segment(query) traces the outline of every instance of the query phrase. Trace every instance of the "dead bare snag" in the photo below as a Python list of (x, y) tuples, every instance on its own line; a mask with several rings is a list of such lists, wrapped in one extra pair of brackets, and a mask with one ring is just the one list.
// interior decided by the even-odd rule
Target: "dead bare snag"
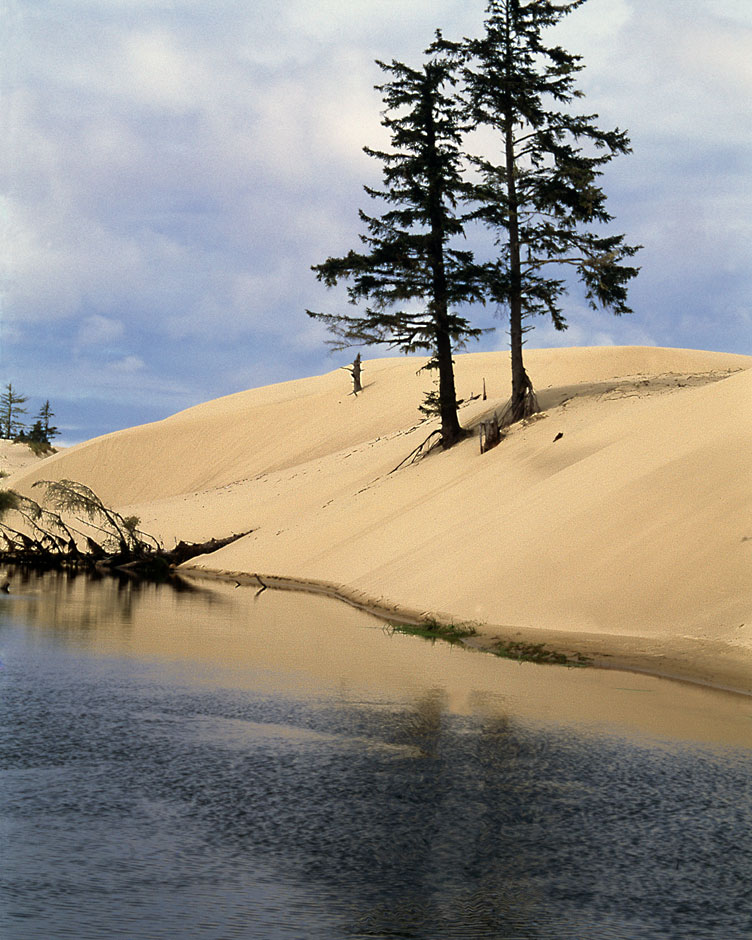
[(353, 386), (352, 394), (356, 395), (363, 390), (361, 380), (362, 368), (361, 355), (359, 352), (350, 366), (341, 367), (349, 372), (352, 378)]

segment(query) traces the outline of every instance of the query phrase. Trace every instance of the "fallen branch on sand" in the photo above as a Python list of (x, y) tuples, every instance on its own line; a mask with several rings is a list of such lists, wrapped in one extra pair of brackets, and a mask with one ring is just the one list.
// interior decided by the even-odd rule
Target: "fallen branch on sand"
[(412, 463), (425, 456), (432, 450), (441, 444), (441, 430), (438, 429), (431, 432), (428, 437), (395, 467), (390, 472), (390, 474), (395, 472), (404, 466)]
[[(90, 488), (74, 481), (40, 481), (32, 485), (45, 487), (44, 504), (10, 490), (0, 491), (0, 534), (6, 546), (0, 550), (0, 563), (23, 564), (46, 568), (85, 568), (116, 572), (136, 578), (164, 578), (170, 576), (177, 566), (199, 555), (212, 553), (250, 533), (245, 532), (199, 543), (180, 541), (169, 551), (154, 537), (140, 530), (138, 516), (126, 517), (106, 506)], [(14, 525), (5, 520), (10, 514)]]

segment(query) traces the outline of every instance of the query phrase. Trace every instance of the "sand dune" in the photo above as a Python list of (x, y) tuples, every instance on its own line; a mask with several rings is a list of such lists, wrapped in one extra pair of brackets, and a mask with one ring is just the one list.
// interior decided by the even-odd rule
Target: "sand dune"
[[(17, 443), (8, 439), (0, 438), (0, 473), (2, 477), (38, 466), (48, 458), (36, 456), (26, 443)], [(61, 452), (60, 448), (56, 449)]]
[[(545, 412), (512, 430), (497, 448), (480, 456), (477, 438), (390, 473), (435, 427), (418, 421), (417, 405), (432, 378), (417, 372), (421, 359), (388, 359), (365, 362), (365, 391), (354, 399), (344, 371), (236, 394), (193, 408), (165, 420), (90, 441), (10, 478), (7, 484), (25, 490), (36, 478), (65, 477), (84, 481), (118, 509), (139, 514), (144, 527), (165, 539), (202, 539), (254, 528), (252, 535), (198, 562), (205, 569), (256, 573), (325, 584), (363, 603), (479, 622), (483, 635), (539, 639), (634, 667), (752, 690), (752, 357), (684, 350), (609, 347), (528, 351), (527, 363)], [(508, 392), (508, 355), (492, 353), (457, 356), (458, 393), (467, 399), (479, 395), (485, 378), (489, 400), (475, 398), (462, 407), (461, 418), (469, 428), (502, 404)]]

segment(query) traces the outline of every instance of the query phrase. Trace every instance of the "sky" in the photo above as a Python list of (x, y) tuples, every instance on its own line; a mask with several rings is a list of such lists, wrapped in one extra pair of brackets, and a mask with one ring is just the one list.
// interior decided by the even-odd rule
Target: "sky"
[[(349, 313), (344, 285), (330, 291), (317, 282), (310, 266), (359, 246), (359, 209), (373, 210), (362, 187), (380, 183), (380, 165), (361, 148), (386, 146), (376, 58), (419, 65), (437, 27), (449, 38), (480, 34), (485, 0), (73, 0), (0, 0), (0, 234), (0, 383), (29, 396), (29, 419), (49, 399), (65, 445), (163, 417), (223, 394), (336, 369), (352, 356), (330, 353), (324, 326), (305, 317), (305, 309)], [(602, 178), (615, 230), (643, 248), (636, 259), (642, 271), (630, 287), (630, 316), (590, 311), (576, 289), (564, 302), (570, 329), (559, 334), (541, 318), (527, 340), (532, 347), (635, 344), (698, 348), (752, 354), (752, 4), (744, 0), (588, 0), (547, 37), (583, 58), (581, 110), (599, 115), (599, 127), (627, 129), (634, 153), (613, 159)], [(507, 348), (506, 326), (498, 311), (480, 307), (467, 312), (475, 324), (495, 328), (471, 351)], [(363, 356), (395, 354), (371, 347)]]

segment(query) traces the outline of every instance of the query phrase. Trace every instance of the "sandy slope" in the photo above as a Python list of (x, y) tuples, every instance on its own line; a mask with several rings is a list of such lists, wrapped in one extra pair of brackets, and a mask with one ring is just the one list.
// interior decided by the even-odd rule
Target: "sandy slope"
[(27, 444), (14, 442), (0, 437), (0, 472), (3, 476), (18, 473), (32, 467), (37, 467), (41, 461), (50, 459), (46, 457), (40, 458), (31, 451)]
[[(483, 634), (544, 640), (630, 665), (752, 690), (752, 357), (682, 350), (606, 348), (529, 351), (526, 362), (546, 412), (536, 420), (515, 428), (499, 447), (480, 457), (477, 438), (393, 473), (389, 472), (425, 438), (433, 425), (418, 424), (416, 406), (431, 378), (415, 372), (421, 360), (391, 359), (366, 362), (364, 393), (356, 398), (348, 394), (348, 375), (341, 372), (245, 392), (192, 408), (166, 420), (87, 442), (7, 481), (24, 490), (35, 478), (56, 476), (85, 481), (116, 507), (141, 515), (143, 526), (164, 538), (200, 539), (253, 528), (249, 537), (199, 561), (206, 568), (324, 582), (363, 602), (481, 622)], [(490, 399), (469, 401), (460, 414), (468, 427), (502, 403), (508, 392), (508, 356), (499, 353), (457, 356), (458, 394), (478, 395), (485, 377)]]

